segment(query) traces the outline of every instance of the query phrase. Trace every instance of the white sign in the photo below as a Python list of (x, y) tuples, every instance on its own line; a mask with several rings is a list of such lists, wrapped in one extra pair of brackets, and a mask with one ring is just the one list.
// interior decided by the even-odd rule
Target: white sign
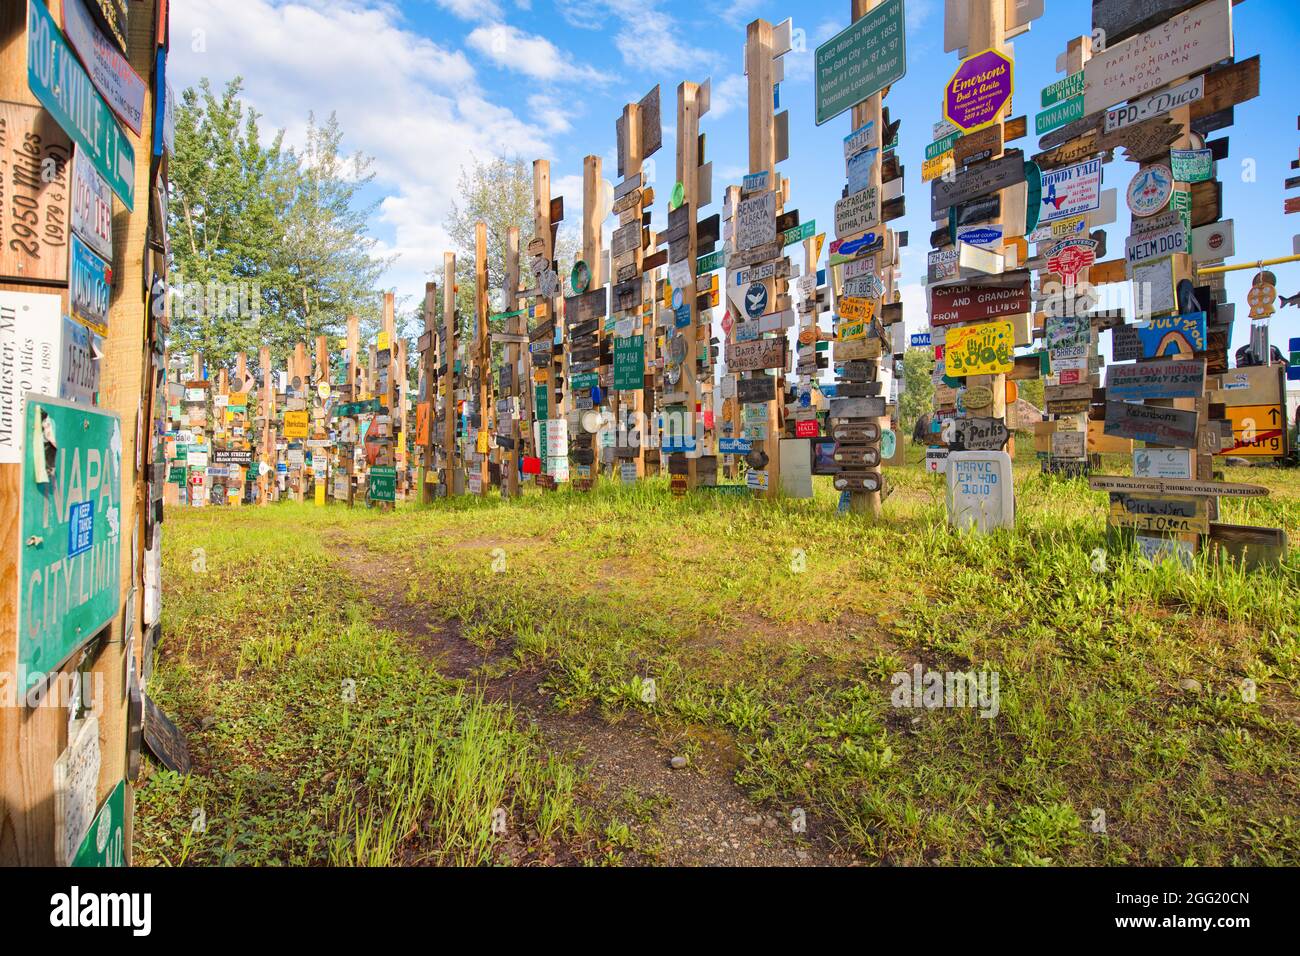
[(1155, 478), (1192, 479), (1191, 449), (1171, 449), (1143, 448), (1133, 452), (1133, 476), (1139, 478)]
[(741, 200), (737, 208), (736, 223), (737, 249), (742, 251), (776, 241), (776, 220), (775, 216), (776, 198), (774, 191)]
[(1179, 78), (1204, 70), (1233, 55), (1231, 0), (1211, 0), (1171, 18), (1143, 33), (1109, 47), (1085, 63), (1084, 113), (1091, 114), (1169, 84)]
[(1101, 206), (1102, 159), (1094, 159), (1060, 169), (1043, 171), (1042, 176), (1042, 196), (1039, 221), (1044, 223), (1093, 211)]
[(61, 319), (62, 331), (60, 350), (60, 378), (59, 397), (68, 401), (92, 404), (100, 385), (100, 362), (103, 352), (103, 337), (64, 315)]
[(28, 391), (53, 396), (59, 394), (62, 319), (60, 295), (0, 291), (0, 464), (17, 464), (23, 461), (26, 395)]
[(1235, 257), (1235, 241), (1234, 220), (1228, 219), (1192, 229), (1192, 247), (1190, 251), (1193, 261), (1199, 263)]
[(872, 147), (875, 143), (875, 127), (873, 122), (868, 122), (867, 124), (859, 128), (844, 138), (843, 144), (844, 156), (846, 160), (868, 148)]
[(948, 454), (947, 473), (948, 507), (950, 524), (960, 529), (974, 529), (984, 533), (1001, 527), (1012, 528), (1015, 522), (1015, 507), (1011, 457), (1008, 453), (997, 451), (955, 451)]
[(835, 234), (837, 238), (844, 238), (864, 232), (878, 225), (880, 213), (879, 189), (872, 187), (838, 200), (835, 205)]
[(1180, 107), (1187, 106), (1201, 99), (1204, 94), (1204, 76), (1199, 76), (1174, 88), (1157, 92), (1135, 102), (1116, 107), (1107, 111), (1105, 119), (1105, 132), (1110, 133), (1152, 117), (1162, 115)]
[(141, 133), (146, 83), (134, 70), (113, 42), (104, 36), (84, 6), (85, 0), (63, 0), (63, 28), (67, 38), (84, 64), (93, 84), (111, 108), (136, 135)]
[(107, 261), (111, 262), (113, 257), (112, 236), (112, 195), (108, 186), (84, 154), (78, 151), (73, 158), (72, 205), (71, 216), (73, 230), (96, 252)]
[(75, 858), (94, 818), (96, 807), (97, 784), (101, 762), (97, 717), (92, 713), (81, 720), (67, 748), (55, 761), (53, 769), (55, 795), (56, 851), (59, 865), (69, 866)]
[(1171, 223), (1156, 231), (1146, 232), (1131, 236), (1126, 241), (1126, 261), (1131, 266), (1151, 259), (1160, 258), (1170, 255), (1186, 253), (1186, 232), (1175, 214)]

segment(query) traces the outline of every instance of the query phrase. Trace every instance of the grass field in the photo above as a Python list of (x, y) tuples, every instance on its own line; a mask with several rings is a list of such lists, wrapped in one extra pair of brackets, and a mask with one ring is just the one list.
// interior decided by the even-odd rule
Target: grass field
[[(1079, 480), (1042, 479), (1028, 457), (1017, 463), (1017, 529), (981, 538), (948, 530), (941, 480), (925, 475), (912, 448), (909, 466), (887, 472), (894, 488), (881, 523), (835, 512), (836, 493), (821, 483), (814, 500), (764, 504), (703, 491), (675, 500), (662, 479), (627, 488), (603, 480), (594, 493), (444, 501), (427, 510), (401, 504), (394, 513), (301, 505), (168, 511), (164, 536), (164, 638), (149, 691), (189, 734), (197, 771), (186, 779), (155, 768), (138, 794), (136, 864), (366, 864), (828, 862), (875, 864), (1300, 864), (1300, 556), (1279, 569), (1251, 572), (1199, 561), (1190, 571), (1105, 547), (1104, 497)], [(996, 716), (968, 707), (898, 708), (892, 675), (920, 669), (997, 675)], [(1300, 474), (1270, 469), (1228, 469), (1227, 479), (1268, 484), (1269, 499), (1224, 501), (1224, 521), (1300, 530)], [(806, 814), (806, 832), (791, 832), (795, 808)], [(505, 833), (492, 832), (496, 810), (504, 810)]]

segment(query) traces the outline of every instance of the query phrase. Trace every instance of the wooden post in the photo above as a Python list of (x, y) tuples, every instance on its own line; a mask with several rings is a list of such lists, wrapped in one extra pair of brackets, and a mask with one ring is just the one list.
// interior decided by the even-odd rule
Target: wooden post
[(420, 404), (417, 408), (417, 422), (419, 415), (419, 407), (424, 407), (427, 432), (422, 443), (420, 468), (416, 478), (418, 487), (416, 499), (420, 503), (426, 505), (435, 501), (434, 484), (428, 479), (435, 474), (434, 455), (437, 434), (436, 414), (439, 385), (436, 319), (436, 284), (428, 281), (425, 287), (422, 348), (420, 352)]
[[(783, 212), (783, 191), (776, 169), (776, 145), (774, 104), (773, 31), (771, 22), (759, 18), (747, 25), (746, 54), (748, 88), (749, 170), (751, 174), (767, 172), (769, 188), (776, 192), (776, 215)], [(780, 496), (780, 440), (783, 435), (783, 400), (787, 367), (776, 376), (775, 400), (767, 403), (767, 441), (754, 443), (755, 449), (761, 445), (768, 458), (766, 469), (768, 479), (766, 497), (770, 500)], [(769, 293), (769, 302), (775, 303), (779, 295), (784, 293), (784, 280), (774, 278), (763, 282)], [(784, 251), (778, 247), (776, 259), (782, 258)], [(785, 330), (779, 330), (776, 337), (785, 338)], [(760, 370), (752, 375), (767, 375), (766, 370)]]
[[(359, 361), (360, 337), (360, 321), (357, 315), (349, 315), (347, 321), (346, 348), (348, 355), (347, 388), (345, 393), (349, 402), (360, 401), (362, 392)], [(339, 453), (341, 466), (347, 477), (347, 503), (350, 508), (355, 505), (356, 476), (355, 453), (359, 437), (358, 420), (357, 416), (349, 416), (348, 434), (352, 440), (341, 444)]]
[[(259, 500), (262, 505), (269, 504), (276, 481), (275, 467), (274, 412), (275, 395), (274, 386), (274, 376), (271, 364), (270, 348), (263, 345), (259, 350), (259, 368), (262, 379), (260, 410), (262, 425), (260, 458), (258, 469)], [(264, 472), (263, 466), (270, 470)]]
[[(315, 363), (313, 379), (313, 437), (318, 440), (325, 439), (329, 433), (324, 411), (324, 400), (320, 394), (320, 384), (330, 386), (330, 368), (328, 342), (326, 335), (317, 335), (315, 342)], [(315, 483), (323, 483), (325, 490), (325, 499), (330, 496), (330, 479), (328, 463), (329, 457), (323, 448), (318, 457), (327, 464), (325, 470), (319, 473), (310, 468), (312, 453), (308, 450), (307, 462)]]
[[(695, 282), (696, 273), (700, 151), (699, 136), (699, 84), (684, 81), (678, 88), (676, 168), (678, 181), (683, 185), (683, 204), (687, 209), (687, 259), (689, 280), (683, 290), (684, 303), (689, 310), (690, 322), (688, 328), (677, 331), (686, 339), (685, 355), (677, 391), (685, 394), (686, 415), (681, 427), (694, 440), (698, 413), (697, 354), (697, 332), (698, 312)], [(687, 454), (687, 490), (695, 489), (697, 483), (698, 447), (695, 452)]]
[[(602, 246), (601, 186), (602, 182), (602, 159), (594, 155), (587, 155), (584, 159), (584, 178), (582, 232), (582, 258), (590, 270), (591, 276), (589, 290), (596, 290), (604, 285)], [(604, 430), (603, 426), (591, 435), (593, 461), (590, 467), (590, 487), (594, 489), (602, 468), (601, 436)], [(598, 347), (605, 341), (604, 316), (601, 316), (597, 327), (596, 340)], [(612, 386), (601, 390), (607, 395), (612, 395), (613, 391)], [(599, 409), (593, 405), (593, 412), (599, 415)], [(614, 404), (610, 398), (611, 409)]]
[(444, 253), (444, 271), (443, 304), (445, 330), (443, 355), (447, 370), (442, 382), (444, 399), (444, 478), (445, 494), (449, 497), (456, 493), (455, 475), (457, 402), (456, 397), (456, 270), (455, 253)]
[(407, 342), (405, 338), (397, 338), (394, 348), (394, 360), (392, 374), (396, 391), (395, 404), (396, 419), (394, 431), (396, 479), (395, 494), (399, 500), (406, 500), (408, 494), (407, 469), (409, 465), (407, 451), (409, 404), (409, 392)]
[[(520, 495), (520, 474), (521, 442), (519, 409), (523, 407), (522, 395), (527, 392), (531, 379), (531, 366), (522, 364), (523, 348), (512, 341), (504, 349), (506, 363), (510, 369), (510, 387), (507, 394), (514, 399), (508, 436), (512, 442), (512, 447), (504, 457), (503, 466), (506, 472), (502, 477), (507, 496), (512, 498)], [(517, 226), (508, 227), (505, 255), (504, 294), (504, 307), (506, 312), (519, 311), (520, 262), (519, 249), (520, 234)], [(527, 335), (527, 315), (518, 315), (508, 320), (507, 330), (514, 335)], [(529, 381), (524, 381), (524, 367), (527, 368)]]
[[(491, 421), (493, 410), (491, 403), (491, 348), (488, 321), (488, 307), (487, 244), (486, 223), (479, 221), (475, 228), (475, 265), (476, 365), (477, 369), (478, 389), (477, 397), (479, 421), (478, 434), (491, 436)], [(490, 492), (491, 486), (489, 478), (488, 455), (481, 436), (471, 454), (477, 465), (480, 481), (479, 495), (485, 497)]]
[[(541, 255), (548, 263), (554, 261), (554, 249), (550, 210), (551, 202), (549, 161), (538, 159), (533, 162), (534, 196), (534, 242), (541, 240)], [(547, 406), (544, 418), (542, 409), (537, 410), (539, 429), (544, 431), (547, 420), (562, 417), (562, 407), (556, 396), (555, 362), (553, 358), (545, 367), (545, 379)], [(538, 320), (554, 319), (557, 328), (562, 328), (555, 310), (555, 300), (539, 296), (535, 307)], [(542, 459), (542, 472), (551, 475), (549, 460)]]

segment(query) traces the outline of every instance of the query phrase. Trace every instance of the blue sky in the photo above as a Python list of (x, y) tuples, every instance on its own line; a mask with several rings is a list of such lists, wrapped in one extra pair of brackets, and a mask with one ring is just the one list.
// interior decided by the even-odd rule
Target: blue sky
[[(662, 84), (665, 145), (655, 157), (656, 217), (661, 221), (674, 178), (676, 89), (682, 80), (712, 80), (713, 108), (701, 123), (713, 165), (715, 206), (746, 171), (747, 137), (742, 52), (746, 23), (759, 16), (776, 22), (792, 16), (796, 49), (787, 55), (779, 100), (790, 111), (791, 153), (780, 170), (791, 179), (793, 208), (825, 225), (845, 180), (840, 139), (850, 131), (848, 113), (818, 128), (813, 122), (813, 50), (848, 24), (850, 2), (785, 4), (751, 0), (235, 0), (174, 0), (171, 68), (177, 89), (207, 75), (219, 83), (238, 73), (245, 77), (248, 102), (296, 143), (309, 113), (338, 112), (350, 148), (375, 156), (377, 177), (371, 198), (381, 201), (372, 228), (385, 250), (399, 256), (385, 283), (415, 301), (449, 245), (443, 226), (460, 168), (474, 156), (513, 155), (551, 160), (553, 195), (564, 195), (573, 221), (581, 207), (582, 157), (602, 155), (606, 179), (615, 180), (615, 121), (624, 104)], [(1236, 125), (1211, 137), (1230, 136), (1230, 156), (1220, 167), (1226, 214), (1236, 221), (1237, 262), (1291, 254), (1300, 215), (1283, 216), (1283, 182), (1300, 150), (1300, 70), (1294, 65), (1300, 30), (1289, 0), (1254, 0), (1233, 7), (1237, 59), (1262, 55), (1261, 96), (1236, 108)], [(912, 331), (926, 326), (921, 280), (928, 243), (928, 186), (920, 180), (923, 150), (941, 113), (941, 91), (958, 62), (955, 53), (943, 53), (943, 0), (907, 0), (908, 73), (886, 100), (893, 118), (901, 119), (900, 152), (906, 171), (907, 218), (893, 225), (911, 233), (901, 264), (907, 324)], [(1041, 87), (1059, 78), (1054, 61), (1069, 39), (1090, 31), (1090, 4), (1081, 0), (1046, 0), (1047, 13), (1013, 43), (1016, 65), (1015, 115), (1034, 117)], [(1119, 220), (1107, 228), (1110, 258), (1121, 253), (1129, 224), (1122, 193), (1136, 167), (1118, 160), (1106, 166), (1104, 186), (1120, 190)], [(1233, 348), (1248, 341), (1245, 299), (1252, 270), (1229, 276), (1230, 299), (1239, 305)], [(1300, 310), (1286, 309), (1272, 319), (1275, 345), (1300, 334)], [(1299, 263), (1275, 267), (1282, 295), (1300, 291)], [(1032, 154), (1036, 141), (1028, 137), (1014, 144)]]

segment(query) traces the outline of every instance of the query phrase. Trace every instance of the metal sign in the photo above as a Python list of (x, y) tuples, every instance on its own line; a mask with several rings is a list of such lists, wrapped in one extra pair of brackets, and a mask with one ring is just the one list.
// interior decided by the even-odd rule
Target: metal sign
[(1000, 112), (1012, 97), (1014, 88), (1014, 64), (1009, 56), (990, 48), (963, 61), (950, 79), (945, 90), (944, 118), (966, 133), (981, 128), (996, 121)]
[(15, 545), (20, 551), (20, 586), (16, 605), (19, 683), (24, 693), (39, 682), (43, 676), (59, 668), (75, 651), (112, 620), (119, 610), (121, 581), (121, 432), (118, 416), (96, 408), (30, 394), (23, 423), (25, 434), (24, 461), (21, 473), (21, 524)]
[(886, 0), (831, 39), (817, 47), (814, 60), (816, 124), (822, 125), (901, 79), (906, 74), (905, 13), (903, 0)]

